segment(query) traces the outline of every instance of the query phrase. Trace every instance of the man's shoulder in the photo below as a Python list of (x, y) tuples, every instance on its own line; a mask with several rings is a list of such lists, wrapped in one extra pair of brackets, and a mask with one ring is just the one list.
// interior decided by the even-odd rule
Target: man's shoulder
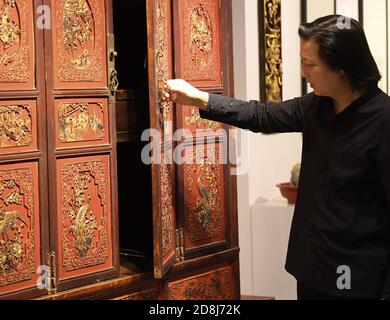
[(386, 93), (379, 89), (378, 93), (369, 100), (368, 103), (370, 105), (374, 108), (376, 112), (378, 112), (382, 115), (388, 117), (390, 117), (390, 96)]

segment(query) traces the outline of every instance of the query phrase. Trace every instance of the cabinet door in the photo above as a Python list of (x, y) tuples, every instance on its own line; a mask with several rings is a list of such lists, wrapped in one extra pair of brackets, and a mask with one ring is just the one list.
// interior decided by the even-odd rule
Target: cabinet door
[[(233, 231), (237, 227), (236, 223), (235, 178), (230, 172), (229, 143), (229, 127), (222, 124), (201, 119), (197, 108), (192, 106), (176, 106), (176, 128), (181, 129), (185, 132), (183, 139), (183, 152), (186, 160), (183, 165), (178, 166), (178, 181), (177, 190), (179, 195), (180, 229), (182, 235), (180, 247), (184, 260), (224, 250), (236, 246), (237, 241)], [(175, 77), (184, 79), (204, 91), (217, 94), (233, 95), (232, 89), (231, 10), (231, 1), (213, 0), (174, 0), (175, 21), (174, 25), (175, 45)]]
[(42, 267), (47, 264), (48, 238), (47, 191), (46, 128), (46, 119), (44, 95), (43, 57), (38, 49), (43, 47), (43, 32), (35, 27), (34, 14), (42, 1), (24, 0), (14, 0), (12, 1), (0, 1), (0, 188), (0, 298), (28, 298), (47, 293), (46, 281), (42, 278), (42, 288), (38, 288), (37, 283), (39, 276), (38, 270), (46, 270)]
[[(191, 106), (177, 106), (159, 101), (159, 91), (164, 85), (164, 81), (171, 78), (181, 78), (206, 91), (219, 94), (232, 95), (231, 1), (209, 0), (198, 1), (192, 0), (154, 0), (148, 1), (149, 65), (151, 127), (156, 129), (159, 135), (154, 144), (160, 160), (153, 168), (155, 275), (160, 278), (176, 260), (190, 259), (237, 246), (237, 219), (235, 178), (231, 176), (227, 157), (229, 144), (227, 126), (200, 119), (198, 110)], [(172, 134), (175, 129), (184, 129), (185, 135), (182, 141), (175, 141), (181, 137)], [(179, 155), (184, 157), (184, 164), (176, 163)], [(178, 154), (179, 147), (182, 152)]]
[(117, 236), (116, 186), (115, 117), (115, 98), (109, 87), (111, 80), (115, 81), (112, 29), (111, 1), (99, 0), (48, 0), (44, 2), (51, 7), (51, 31), (45, 32), (45, 50), (47, 81), (48, 145), (50, 205), (51, 225), (50, 242), (56, 267), (55, 274), (58, 291), (116, 276), (119, 269), (119, 254)]
[(176, 235), (175, 226), (176, 220), (175, 197), (175, 168), (172, 162), (173, 146), (173, 124), (174, 116), (172, 104), (160, 102), (159, 92), (164, 85), (164, 82), (172, 77), (172, 45), (171, 32), (172, 16), (171, 0), (147, 0), (148, 48), (149, 82), (150, 110), (150, 118), (152, 133), (153, 156), (152, 173), (153, 208), (154, 242), (154, 273), (157, 278), (161, 278), (176, 261)]

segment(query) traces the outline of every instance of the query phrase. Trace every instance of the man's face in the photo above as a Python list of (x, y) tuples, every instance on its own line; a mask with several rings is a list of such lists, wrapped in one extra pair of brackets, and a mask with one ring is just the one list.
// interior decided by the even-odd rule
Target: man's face
[(335, 72), (331, 70), (319, 56), (319, 45), (314, 40), (310, 40), (306, 41), (301, 39), (301, 46), (300, 50), (301, 60), (301, 74), (308, 82), (313, 89), (314, 93), (319, 96), (325, 96), (332, 97), (335, 92), (337, 92), (337, 88), (340, 88), (341, 80), (340, 73)]

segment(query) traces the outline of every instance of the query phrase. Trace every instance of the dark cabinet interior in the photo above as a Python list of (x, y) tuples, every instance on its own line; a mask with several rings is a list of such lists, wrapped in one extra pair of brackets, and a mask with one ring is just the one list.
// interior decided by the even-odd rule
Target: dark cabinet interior
[(146, 4), (143, 0), (132, 1), (120, 0), (113, 0), (113, 9), (115, 40), (115, 49), (118, 54), (116, 61), (116, 67), (119, 83), (116, 102), (117, 154), (118, 195), (119, 223), (119, 243), (122, 269), (133, 268), (143, 271), (153, 271), (153, 233), (151, 175), (151, 167), (142, 162), (141, 153), (147, 142), (141, 140), (142, 132), (149, 128), (149, 113), (147, 55)]

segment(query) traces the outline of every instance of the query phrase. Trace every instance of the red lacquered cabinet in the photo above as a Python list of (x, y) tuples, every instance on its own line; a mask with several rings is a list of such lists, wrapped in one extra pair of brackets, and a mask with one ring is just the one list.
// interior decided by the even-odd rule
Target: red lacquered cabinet
[[(240, 299), (236, 183), (228, 160), (222, 161), (230, 146), (227, 126), (201, 119), (196, 108), (160, 102), (159, 92), (169, 78), (181, 78), (206, 91), (217, 94), (233, 95), (231, 9), (231, 0), (0, 0), (1, 29), (0, 46), (0, 299), (113, 299), (117, 300), (164, 299)], [(149, 163), (144, 161), (149, 146), (158, 147), (162, 161)], [(179, 146), (188, 162), (178, 163), (173, 155)], [(178, 139), (176, 132), (179, 128), (186, 134)], [(148, 131), (156, 134), (151, 141)]]

